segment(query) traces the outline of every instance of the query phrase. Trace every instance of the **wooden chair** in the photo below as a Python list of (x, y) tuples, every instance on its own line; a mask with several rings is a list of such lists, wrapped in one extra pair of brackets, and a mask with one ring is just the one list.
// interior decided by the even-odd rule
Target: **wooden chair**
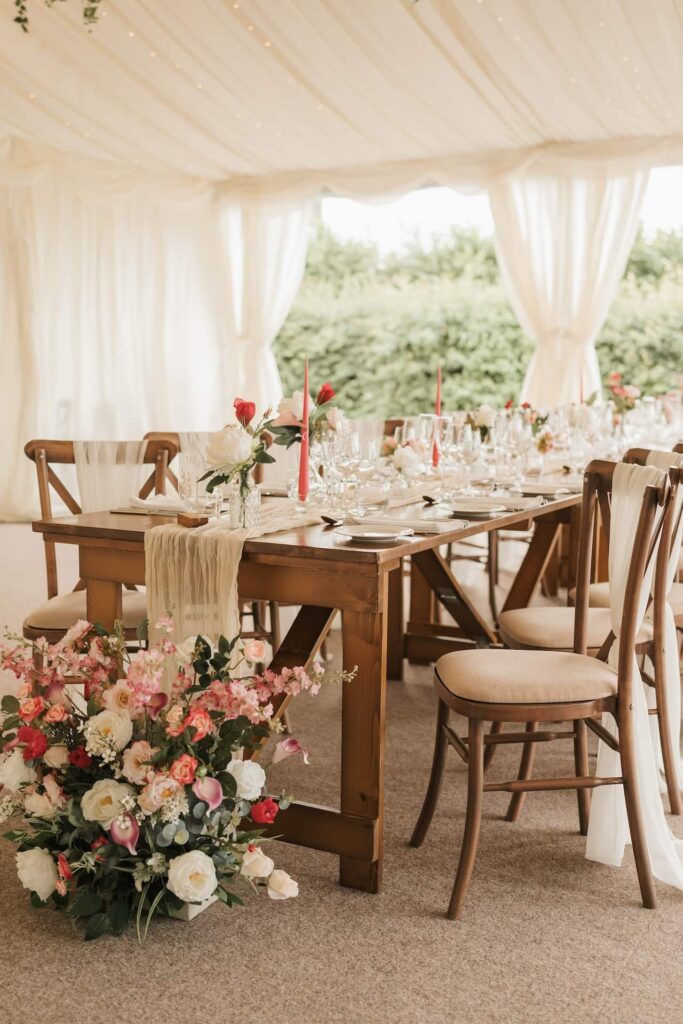
[[(44, 637), (51, 643), (57, 642), (75, 622), (86, 617), (85, 583), (80, 579), (72, 592), (59, 595), (56, 550), (55, 544), (44, 536), (47, 582), (47, 601), (28, 615), (23, 625), (23, 636), (31, 641)], [(58, 474), (56, 466), (75, 465), (74, 442), (64, 440), (32, 440), (26, 444), (24, 452), (36, 467), (42, 520), (54, 518), (52, 503), (52, 490), (58, 496), (72, 515), (81, 514), (81, 507)], [(177, 452), (177, 447), (169, 438), (148, 441), (143, 462), (154, 468), (138, 493), (142, 499), (153, 493), (164, 494), (169, 474), (169, 464)], [(132, 588), (123, 593), (123, 617), (126, 639), (136, 640), (138, 623), (146, 618), (146, 601), (144, 593)]]
[[(632, 695), (632, 670), (639, 600), (644, 576), (662, 529), (663, 515), (672, 498), (667, 476), (660, 474), (661, 485), (643, 489), (638, 526), (632, 550), (623, 554), (629, 561), (628, 584), (619, 637), (619, 672), (604, 664), (615, 637), (611, 633), (596, 658), (587, 656), (587, 631), (588, 587), (596, 505), (610, 489), (615, 464), (597, 460), (588, 466), (584, 476), (582, 529), (580, 539), (574, 652), (483, 649), (447, 654), (436, 663), (434, 684), (439, 700), (435, 748), (430, 779), (424, 803), (409, 844), (421, 846), (433, 816), (441, 784), (448, 744), (452, 745), (468, 765), (468, 791), (465, 831), (456, 878), (447, 914), (448, 918), (460, 918), (476, 857), (484, 792), (519, 792), (575, 789), (578, 796), (580, 832), (587, 833), (590, 790), (596, 786), (623, 784), (630, 830), (643, 902), (650, 909), (656, 904), (648, 852), (644, 841), (633, 746)], [(530, 780), (528, 764), (522, 763), (517, 780), (484, 783), (484, 750), (489, 744), (522, 743), (528, 750), (532, 744), (563, 737), (574, 740), (575, 777)], [(614, 778), (597, 778), (588, 774), (587, 727), (620, 753), (622, 774)], [(484, 734), (486, 721), (526, 723), (525, 731)], [(448, 724), (451, 709), (469, 719), (468, 737), (463, 741)], [(618, 744), (594, 717), (605, 710), (615, 717), (619, 730)], [(565, 722), (571, 729), (537, 729), (537, 723)]]

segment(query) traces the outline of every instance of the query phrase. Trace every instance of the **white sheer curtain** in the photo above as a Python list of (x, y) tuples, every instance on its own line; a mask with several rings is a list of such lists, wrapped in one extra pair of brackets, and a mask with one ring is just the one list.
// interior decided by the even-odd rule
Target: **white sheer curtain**
[(498, 262), (516, 314), (524, 330), (535, 340), (537, 346), (526, 374), (520, 399), (539, 407), (551, 407), (580, 401), (601, 388), (600, 373), (594, 343), (612, 302), (634, 240), (649, 173), (648, 169), (619, 174), (603, 173), (588, 177), (575, 170), (554, 176), (522, 176), (502, 180), (493, 185), (489, 193), (494, 223)]
[(304, 272), (312, 202), (281, 209), (264, 202), (248, 200), (240, 204), (225, 201), (222, 219), (224, 236), (227, 248), (231, 302), (234, 318), (232, 331), (238, 342), (236, 377), (240, 394), (255, 402), (259, 411), (275, 405), (282, 396), (281, 382), (271, 345), (289, 313)]
[(0, 518), (27, 519), (37, 511), (34, 474), (21, 449), (30, 437), (139, 439), (149, 429), (204, 429), (221, 427), (228, 417), (232, 391), (230, 349), (230, 297), (225, 286), (225, 252), (214, 198), (209, 191), (161, 196), (151, 188), (105, 187), (54, 169), (23, 184), (0, 183), (0, 318), (1, 340), (0, 405), (2, 412), (3, 451), (0, 463)]

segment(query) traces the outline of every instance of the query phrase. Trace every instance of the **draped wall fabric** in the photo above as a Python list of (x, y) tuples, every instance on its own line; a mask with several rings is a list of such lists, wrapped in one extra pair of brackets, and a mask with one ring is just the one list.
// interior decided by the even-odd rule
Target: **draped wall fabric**
[(303, 276), (310, 224), (311, 204), (305, 203), (287, 210), (276, 210), (252, 201), (240, 205), (226, 204), (221, 217), (226, 248), (233, 317), (232, 334), (234, 338), (240, 394), (255, 402), (258, 410), (264, 412), (269, 406), (275, 408), (282, 395), (279, 373), (271, 346), (290, 310)]
[[(675, 838), (669, 829), (659, 791), (659, 777), (656, 754), (649, 726), (649, 716), (644, 688), (634, 651), (631, 656), (633, 661), (633, 728), (638, 790), (645, 836), (654, 876), (683, 890), (683, 841)], [(618, 668), (618, 645), (628, 576), (630, 556), (636, 535), (644, 488), (649, 485), (660, 486), (665, 474), (654, 466), (640, 466), (621, 463), (615, 469), (613, 481), (609, 560), (611, 628), (616, 638), (609, 655), (609, 665)], [(586, 858), (619, 867), (630, 836), (622, 785), (599, 787), (593, 791), (586, 850)], [(620, 754), (599, 740), (596, 773), (597, 777), (612, 777), (621, 775)], [(636, 632), (641, 628), (649, 598), (656, 559), (652, 557), (641, 591)], [(616, 735), (618, 731), (613, 716), (603, 713), (603, 725)]]
[(517, 316), (525, 331), (536, 341), (536, 348), (526, 374), (520, 399), (542, 409), (582, 401), (601, 389), (600, 373), (594, 343), (614, 297), (634, 241), (649, 171), (643, 170), (618, 176), (605, 170), (601, 178), (563, 175), (514, 177), (498, 183), (489, 192), (495, 227), (495, 242), (499, 266)]

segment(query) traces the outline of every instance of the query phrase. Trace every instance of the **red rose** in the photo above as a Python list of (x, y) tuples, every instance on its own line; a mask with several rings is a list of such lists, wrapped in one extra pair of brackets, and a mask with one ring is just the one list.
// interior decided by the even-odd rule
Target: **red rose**
[(509, 410), (509, 409), (513, 408), (513, 404), (514, 404), (512, 399), (509, 399), (505, 404), (505, 409)]
[(235, 414), (238, 421), (246, 428), (254, 417), (256, 409), (255, 403), (238, 398), (234, 401)]
[(97, 839), (91, 843), (91, 850), (95, 850), (108, 843), (109, 840), (104, 836), (101, 836)]
[(278, 804), (272, 798), (268, 797), (263, 800), (253, 805), (250, 812), (251, 818), (255, 823), (266, 824), (272, 823), (275, 819), (279, 810)]
[(71, 765), (78, 768), (88, 768), (92, 763), (92, 759), (83, 746), (78, 746), (68, 753), (68, 760)]
[(529, 402), (524, 402), (521, 404), (521, 408), (526, 409), (532, 408)]
[(23, 759), (28, 760), (39, 758), (44, 754), (47, 749), (48, 745), (47, 737), (38, 729), (28, 726), (21, 726), (17, 731), (17, 741), (24, 746), (23, 753)]
[(330, 383), (324, 383), (320, 389), (315, 403), (319, 406), (325, 404), (335, 397), (335, 392)]
[(67, 881), (72, 880), (74, 876), (67, 859), (63, 853), (59, 853), (57, 860), (58, 871), (61, 878)]

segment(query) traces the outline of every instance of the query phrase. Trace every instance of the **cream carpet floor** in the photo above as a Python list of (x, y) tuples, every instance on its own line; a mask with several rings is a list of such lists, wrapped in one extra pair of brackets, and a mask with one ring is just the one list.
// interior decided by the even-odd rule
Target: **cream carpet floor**
[[(217, 904), (190, 924), (161, 920), (140, 949), (133, 934), (83, 945), (72, 924), (55, 912), (31, 910), (15, 876), (12, 844), (0, 840), (0, 1020), (2, 1024), (100, 1022), (115, 1024), (193, 1024), (247, 1020), (263, 1024), (499, 1024), (606, 1024), (650, 1024), (683, 1020), (683, 893), (658, 884), (659, 908), (653, 912), (642, 910), (630, 851), (621, 870), (586, 862), (573, 793), (529, 796), (518, 824), (504, 823), (505, 795), (488, 795), (478, 859), (462, 923), (444, 920), (460, 844), (465, 802), (465, 767), (451, 755), (440, 806), (424, 847), (413, 851), (406, 842), (420, 807), (429, 768), (435, 706), (429, 669), (408, 669), (406, 682), (389, 684), (386, 777), (386, 855), (383, 893), (374, 897), (338, 887), (335, 857), (277, 843), (272, 854), (300, 882), (300, 899), (281, 903), (248, 891), (245, 908), (229, 911)], [(332, 686), (317, 699), (300, 698), (292, 710), (293, 732), (311, 751), (310, 767), (285, 762), (272, 771), (272, 781), (310, 800), (334, 803), (337, 794), (340, 692)], [(0, 622), (17, 629), (26, 610), (43, 599), (44, 578), (40, 541), (23, 526), (1, 526), (0, 531)], [(573, 764), (569, 745), (541, 745), (538, 770), (567, 775)], [(492, 777), (508, 777), (517, 770), (513, 752), (501, 749), (492, 766)], [(76, 571), (73, 552), (66, 553), (71, 569), (66, 584)], [(683, 823), (674, 821), (673, 830), (683, 836)]]

